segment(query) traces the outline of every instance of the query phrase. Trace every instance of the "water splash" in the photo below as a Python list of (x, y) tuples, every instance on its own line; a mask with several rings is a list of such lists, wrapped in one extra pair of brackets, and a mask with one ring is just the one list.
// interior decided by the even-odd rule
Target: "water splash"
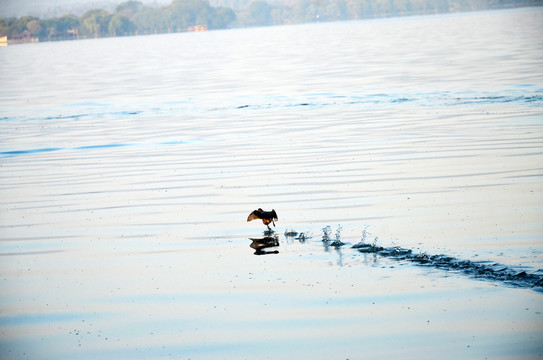
[[(497, 282), (507, 285), (525, 288), (538, 288), (537, 291), (543, 291), (543, 271), (529, 273), (521, 269), (489, 261), (475, 261), (465, 260), (442, 254), (414, 253), (411, 249), (403, 248), (399, 246), (385, 247), (378, 245), (379, 239), (376, 235), (369, 244), (368, 239), (374, 236), (368, 231), (367, 226), (362, 230), (360, 241), (351, 247), (361, 253), (373, 254), (394, 260), (413, 263), (420, 266), (424, 266), (457, 273), (481, 280)], [(332, 246), (338, 249), (345, 244), (341, 239), (342, 226), (338, 225), (333, 240), (331, 226), (328, 225), (322, 228), (322, 241), (327, 249)], [(286, 238), (292, 238), (303, 243), (312, 236), (310, 232), (299, 232), (287, 227), (284, 234)]]
[(341, 236), (341, 232), (342, 228), (341, 225), (338, 225), (338, 228), (337, 228), (335, 236), (336, 240), (338, 240), (339, 241)]
[(301, 232), (298, 237), (296, 237), (297, 240), (303, 243), (304, 242), (308, 239), (312, 237), (310, 232)]
[(293, 229), (291, 228), (287, 228), (284, 233), (285, 237), (295, 237), (299, 235), (299, 233)]
[(362, 237), (360, 241), (356, 244), (352, 246), (352, 248), (359, 249), (360, 252), (376, 252), (376, 250), (381, 249), (383, 248), (377, 246), (378, 238), (379, 237), (375, 237), (372, 244), (370, 244), (366, 243), (366, 239), (369, 234), (370, 234), (367, 230), (367, 226), (363, 229), (362, 233)]
[(345, 245), (345, 243), (341, 241), (341, 232), (342, 228), (339, 224), (335, 234), (335, 239), (330, 245), (335, 247), (339, 247)]
[(326, 244), (331, 246), (338, 247), (345, 245), (346, 244), (341, 241), (341, 232), (342, 228), (340, 224), (336, 230), (335, 236), (335, 240), (330, 243), (329, 243), (332, 239), (331, 237), (332, 229), (328, 224), (326, 227), (322, 228), (323, 234), (322, 238), (322, 242), (326, 243)]
[(356, 244), (351, 247), (354, 248), (358, 248), (362, 247), (366, 245), (365, 242), (368, 233), (367, 232), (367, 226), (363, 229), (362, 233), (362, 237), (360, 241)]
[(322, 241), (325, 242), (329, 241), (330, 240), (331, 228), (328, 224), (327, 226), (321, 229), (323, 232)]
[(285, 238), (292, 238), (299, 241), (303, 243), (304, 242), (308, 239), (312, 237), (310, 232), (298, 232), (295, 230), (291, 228), (287, 228), (284, 233)]
[[(366, 242), (371, 235), (366, 226), (362, 232), (361, 240), (356, 244), (351, 247), (361, 253), (371, 253), (398, 261), (410, 262), (420, 266), (432, 267), (437, 269), (459, 273), (481, 280), (497, 282), (512, 286), (528, 288), (543, 288), (543, 272), (529, 273), (524, 270), (489, 261), (475, 261), (465, 260), (442, 254), (415, 253), (411, 250), (397, 246), (391, 247), (385, 247), (378, 245), (379, 238), (375, 236), (371, 243)], [(340, 238), (342, 228), (339, 225), (335, 235), (336, 239), (329, 245), (338, 246), (344, 245)], [(323, 242), (327, 243), (331, 240), (330, 236), (332, 231), (330, 225), (323, 229)]]

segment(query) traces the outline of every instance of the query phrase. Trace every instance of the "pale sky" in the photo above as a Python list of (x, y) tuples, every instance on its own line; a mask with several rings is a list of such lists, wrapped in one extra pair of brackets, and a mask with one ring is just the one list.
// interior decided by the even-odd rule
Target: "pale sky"
[[(0, 17), (5, 18), (14, 16), (18, 17), (28, 15), (34, 15), (43, 18), (63, 15), (69, 13), (73, 13), (76, 15), (80, 15), (87, 10), (94, 8), (103, 8), (107, 10), (114, 10), (115, 7), (126, 0), (0, 0)], [(171, 0), (138, 0), (145, 4), (166, 4), (171, 3)]]

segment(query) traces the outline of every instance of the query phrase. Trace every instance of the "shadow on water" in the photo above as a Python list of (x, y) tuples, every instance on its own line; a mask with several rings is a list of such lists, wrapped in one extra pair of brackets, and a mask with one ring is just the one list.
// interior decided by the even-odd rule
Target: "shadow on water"
[(254, 255), (259, 255), (278, 254), (279, 252), (277, 249), (273, 250), (264, 250), (270, 248), (275, 248), (279, 247), (279, 239), (278, 235), (266, 235), (266, 236), (259, 238), (249, 238), (252, 242), (250, 245), (251, 248), (255, 250)]

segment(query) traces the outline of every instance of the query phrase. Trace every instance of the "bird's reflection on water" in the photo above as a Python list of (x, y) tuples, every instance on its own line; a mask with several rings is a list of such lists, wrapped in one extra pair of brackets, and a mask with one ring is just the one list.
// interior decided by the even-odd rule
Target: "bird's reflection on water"
[(277, 249), (273, 250), (264, 250), (270, 248), (277, 248), (279, 245), (279, 238), (276, 234), (272, 236), (268, 235), (261, 238), (249, 238), (252, 242), (250, 245), (251, 248), (255, 249), (255, 255), (279, 254), (279, 252)]
[[(263, 237), (257, 238), (249, 238), (252, 242), (250, 245), (251, 248), (256, 250), (254, 254), (256, 255), (277, 254), (280, 252), (276, 249), (272, 250), (263, 250), (270, 248), (276, 248), (280, 246), (279, 239), (279, 235), (275, 231), (270, 229), (263, 232)], [(287, 229), (285, 232), (285, 241), (290, 244), (294, 241), (298, 241), (300, 243), (305, 243), (307, 239), (311, 238), (311, 235), (308, 233), (299, 233), (291, 229)]]

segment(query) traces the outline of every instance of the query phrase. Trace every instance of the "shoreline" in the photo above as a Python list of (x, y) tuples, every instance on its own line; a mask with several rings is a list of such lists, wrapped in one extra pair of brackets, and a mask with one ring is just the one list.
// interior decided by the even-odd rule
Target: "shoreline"
[[(14, 37), (5, 35), (0, 33), (0, 47), (11, 45), (33, 44), (37, 43), (67, 41), (86, 40), (126, 37), (151, 36), (156, 35), (178, 34), (195, 32), (248, 29), (252, 28), (284, 26), (306, 25), (311, 24), (340, 22), (363, 21), (379, 20), (399, 18), (418, 17), (441, 15), (456, 15), (485, 12), (490, 11), (506, 11), (539, 8), (543, 8), (543, 0), (541, 5), (505, 5), (482, 9), (476, 9), (454, 10), (439, 12), (418, 12), (402, 14), (377, 16), (371, 16), (359, 18), (347, 19), (340, 19), (324, 21), (315, 21), (297, 22), (293, 23), (287, 22), (280, 24), (256, 25), (237, 26), (213, 29), (206, 26), (197, 24), (188, 26), (186, 29), (175, 31), (145, 32), (121, 35), (86, 36), (80, 35), (73, 28), (67, 36), (47, 39), (31, 35), (28, 31), (18, 34)], [(1, 40), (2, 36), (6, 36), (5, 41)], [(68, 14), (64, 16), (72, 16)]]

